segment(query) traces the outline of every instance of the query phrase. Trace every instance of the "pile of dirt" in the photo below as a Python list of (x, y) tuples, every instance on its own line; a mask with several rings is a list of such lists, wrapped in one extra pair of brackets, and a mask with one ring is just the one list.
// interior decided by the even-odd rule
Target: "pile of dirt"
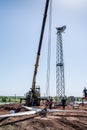
[(0, 125), (0, 130), (87, 130), (87, 117), (85, 118), (86, 117), (81, 117), (83, 118), (76, 116), (78, 117), (65, 117), (55, 116), (51, 114), (50, 116), (48, 113), (48, 116), (43, 118), (39, 117), (33, 117), (35, 118), (27, 116), (21, 117), (11, 117), (7, 119), (5, 119), (2, 121), (0, 121), (1, 122)]
[(18, 103), (13, 103), (15, 104), (8, 104), (0, 105), (0, 115), (7, 114), (9, 114), (10, 110), (14, 110), (16, 112), (23, 112), (27, 110), (23, 108), (22, 109), (22, 105)]
[[(1, 118), (0, 121), (0, 130), (87, 130), (87, 109), (86, 111), (87, 106), (82, 106), (84, 107), (80, 106), (78, 110), (73, 110), (72, 112), (68, 111), (57, 112), (47, 113), (47, 117), (43, 117), (43, 118), (38, 115), (39, 114), (31, 115), (17, 117)], [(3, 111), (3, 107), (0, 106), (0, 113), (1, 111), (2, 109)], [(14, 107), (20, 107), (20, 104), (16, 105)], [(11, 106), (12, 108), (13, 106), (13, 105)], [(85, 111), (82, 110), (86, 109), (85, 110)]]

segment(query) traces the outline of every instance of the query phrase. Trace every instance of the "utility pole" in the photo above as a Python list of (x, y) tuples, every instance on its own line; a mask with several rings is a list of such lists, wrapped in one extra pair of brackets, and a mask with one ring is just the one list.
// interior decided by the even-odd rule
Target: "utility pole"
[(57, 30), (57, 37), (56, 52), (56, 95), (58, 98), (61, 97), (65, 96), (65, 86), (64, 71), (64, 67), (63, 54), (63, 50), (62, 37), (62, 33), (65, 31), (66, 27), (67, 26), (65, 26), (56, 28)]

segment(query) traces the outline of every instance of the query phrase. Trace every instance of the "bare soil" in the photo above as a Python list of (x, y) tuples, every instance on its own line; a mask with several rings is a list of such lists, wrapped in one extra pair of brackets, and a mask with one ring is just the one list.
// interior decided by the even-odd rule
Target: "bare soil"
[[(67, 112), (65, 111), (61, 112), (57, 112), (47, 113), (47, 116), (45, 117), (40, 117), (38, 114), (25, 116), (16, 117), (12, 117), (0, 119), (0, 130), (87, 130), (87, 105), (83, 105), (85, 106), (81, 106), (75, 110), (72, 111), (74, 112)], [(13, 104), (9, 105), (0, 105), (0, 115), (7, 114), (12, 109), (10, 108), (14, 108), (16, 110), (18, 109), (20, 111), (25, 111), (25, 109), (20, 109), (20, 104)], [(72, 109), (69, 105), (68, 107), (67, 105), (66, 110), (70, 110)], [(60, 106), (59, 108), (55, 108), (58, 109), (62, 109)]]

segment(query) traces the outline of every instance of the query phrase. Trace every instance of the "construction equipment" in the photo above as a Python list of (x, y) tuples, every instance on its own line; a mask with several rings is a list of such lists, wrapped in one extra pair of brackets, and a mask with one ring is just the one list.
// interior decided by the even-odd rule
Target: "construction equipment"
[(29, 106), (31, 102), (32, 104), (33, 105), (40, 105), (40, 88), (38, 87), (36, 87), (36, 78), (38, 67), (40, 56), (41, 49), (42, 45), (42, 43), (44, 32), (45, 26), (47, 15), (48, 8), (49, 4), (49, 0), (46, 0), (46, 2), (44, 14), (42, 25), (40, 37), (38, 49), (37, 54), (35, 65), (34, 73), (33, 78), (31, 90), (26, 94), (26, 105)]

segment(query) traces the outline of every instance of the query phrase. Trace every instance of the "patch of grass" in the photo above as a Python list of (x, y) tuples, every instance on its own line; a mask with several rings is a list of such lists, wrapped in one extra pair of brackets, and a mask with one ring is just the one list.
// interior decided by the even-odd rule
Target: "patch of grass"
[(1, 103), (12, 102), (18, 102), (19, 104), (20, 101), (21, 96), (20, 98), (20, 96), (14, 97), (16, 96), (9, 96), (11, 97), (7, 96), (0, 96), (0, 101)]

